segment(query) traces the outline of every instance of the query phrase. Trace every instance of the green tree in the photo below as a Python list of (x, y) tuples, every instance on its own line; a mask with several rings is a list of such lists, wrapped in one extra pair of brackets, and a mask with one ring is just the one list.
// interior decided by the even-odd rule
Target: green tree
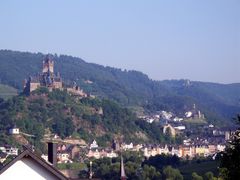
[(208, 180), (217, 180), (217, 178), (213, 176), (215, 175), (210, 171), (206, 173), (205, 174), (205, 179)]
[(155, 167), (146, 165), (144, 165), (142, 174), (142, 178), (145, 180), (154, 180), (161, 179), (161, 175), (160, 172), (157, 171)]
[(156, 169), (160, 171), (163, 167), (167, 166), (176, 167), (180, 164), (180, 158), (175, 155), (172, 156), (170, 155), (161, 154), (161, 155), (152, 156), (147, 160), (144, 161), (144, 164), (150, 165), (155, 167)]
[[(226, 169), (223, 169), (222, 174), (223, 176), (227, 176), (226, 179), (235, 179), (236, 177), (240, 177), (240, 138), (240, 128), (238, 128), (233, 135), (228, 143), (228, 145), (222, 155), (220, 167)], [(240, 115), (237, 115), (239, 116), (235, 119), (239, 122), (237, 123), (240, 124)]]
[(228, 178), (229, 176), (229, 170), (225, 168), (220, 168), (219, 171), (219, 180), (226, 180), (230, 178)]
[(192, 180), (203, 180), (203, 177), (199, 175), (195, 172), (193, 172), (192, 175)]
[(179, 170), (177, 169), (172, 168), (171, 166), (168, 166), (164, 168), (163, 171), (164, 179), (169, 180), (183, 180), (183, 177)]

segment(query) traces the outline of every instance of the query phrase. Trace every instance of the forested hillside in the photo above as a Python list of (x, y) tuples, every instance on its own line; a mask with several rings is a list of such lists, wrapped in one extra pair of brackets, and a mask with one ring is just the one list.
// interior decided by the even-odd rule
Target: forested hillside
[[(117, 101), (123, 104), (138, 104), (143, 102), (154, 97), (154, 92), (161, 92), (161, 96), (168, 92), (166, 89), (159, 84), (152, 81), (144, 74), (140, 72), (134, 71), (123, 71), (119, 69), (114, 68), (106, 67), (100, 65), (88, 63), (79, 58), (62, 55), (58, 56), (53, 56), (55, 64), (55, 72), (60, 72), (66, 84), (75, 81), (86, 91), (91, 93), (96, 94), (101, 97), (108, 97)], [(41, 71), (42, 65), (42, 61), (46, 55), (39, 53), (35, 54), (31, 53), (25, 53), (13, 51), (6, 51), (2, 50), (0, 53), (0, 60), (1, 64), (0, 69), (0, 79), (3, 84), (7, 84), (17, 88), (18, 89), (22, 89), (22, 83), (24, 79)], [(93, 82), (92, 84), (84, 83), (85, 80), (89, 80)]]
[[(221, 120), (232, 119), (240, 110), (240, 84), (232, 84), (226, 85), (222, 84), (198, 82), (190, 82), (186, 80), (156, 81), (149, 79), (147, 75), (137, 71), (128, 71), (85, 62), (85, 61), (79, 58), (65, 55), (52, 55), (55, 62), (55, 72), (60, 72), (63, 78), (65, 83), (70, 83), (76, 81), (84, 90), (101, 98), (109, 98), (116, 101), (125, 106), (137, 106), (144, 107), (146, 111), (163, 110), (161, 109), (170, 110), (179, 113), (191, 108), (194, 104), (205, 113), (208, 119)], [(6, 50), (0, 50), (0, 82), (14, 87), (20, 90), (22, 89), (22, 82), (24, 79), (41, 71), (42, 61), (45, 55), (41, 53), (31, 53)]]
[(6, 144), (17, 143), (12, 141), (11, 136), (6, 136), (8, 129), (16, 125), (22, 132), (33, 136), (35, 144), (39, 146), (45, 134), (57, 134), (63, 139), (70, 136), (90, 142), (95, 138), (101, 145), (105, 146), (107, 143), (111, 143), (114, 138), (126, 142), (165, 142), (164, 137), (160, 128), (155, 125), (149, 125), (145, 122), (137, 119), (134, 113), (126, 108), (123, 108), (114, 102), (109, 100), (94, 98), (85, 98), (81, 99), (71, 96), (68, 92), (57, 90), (50, 92), (45, 88), (40, 88), (32, 93), (30, 96), (19, 95), (7, 100), (0, 100), (0, 143)]

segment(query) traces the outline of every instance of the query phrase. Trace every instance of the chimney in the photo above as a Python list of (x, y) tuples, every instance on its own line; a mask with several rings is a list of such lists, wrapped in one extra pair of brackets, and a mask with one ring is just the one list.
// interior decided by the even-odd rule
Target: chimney
[(57, 144), (53, 142), (48, 142), (48, 161), (55, 167), (57, 163)]

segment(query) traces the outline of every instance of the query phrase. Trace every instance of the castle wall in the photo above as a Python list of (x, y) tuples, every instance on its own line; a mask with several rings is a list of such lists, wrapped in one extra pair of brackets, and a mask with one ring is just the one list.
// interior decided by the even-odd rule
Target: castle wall
[(39, 82), (35, 83), (30, 82), (30, 92), (34, 91), (35, 90), (40, 87), (40, 83)]
[(87, 97), (87, 94), (82, 91), (84, 90), (77, 90), (73, 88), (67, 88), (67, 92), (71, 93), (71, 94), (83, 97)]
[(58, 82), (53, 82), (53, 87), (57, 89), (62, 88), (63, 87), (62, 82), (62, 81)]

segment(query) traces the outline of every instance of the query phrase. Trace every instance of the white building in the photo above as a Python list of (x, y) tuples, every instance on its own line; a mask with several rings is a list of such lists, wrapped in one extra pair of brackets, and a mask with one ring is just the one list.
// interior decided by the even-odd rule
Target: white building
[(6, 154), (8, 155), (12, 155), (17, 156), (18, 154), (18, 148), (10, 147), (11, 146), (7, 147), (6, 147), (2, 146), (4, 147), (0, 147), (0, 151), (1, 151)]
[(72, 163), (72, 161), (70, 159), (70, 155), (69, 154), (65, 152), (66, 153), (58, 153), (57, 156), (58, 163)]
[(152, 123), (153, 123), (155, 119), (153, 118), (147, 118), (146, 121), (151, 124)]
[(171, 155), (175, 155), (179, 157), (181, 157), (181, 153), (179, 149), (180, 148), (175, 148), (173, 147), (171, 151)]
[(107, 153), (106, 152), (106, 157), (110, 158), (114, 158), (118, 157), (117, 153), (116, 153), (112, 151)]
[(15, 127), (9, 129), (9, 134), (12, 135), (16, 135), (20, 133), (20, 132), (19, 128)]
[(207, 127), (212, 128), (214, 128), (214, 126), (215, 125), (211, 124)]
[(91, 145), (90, 143), (90, 149), (97, 149), (98, 147), (98, 145), (95, 139), (92, 143)]
[(176, 129), (182, 131), (180, 130), (185, 130), (186, 128), (186, 127), (182, 125), (183, 126), (179, 126), (173, 127)]
[(87, 155), (87, 157), (90, 157), (88, 158), (92, 157), (98, 159), (102, 156), (101, 155), (100, 153), (97, 149), (95, 150), (90, 150)]
[(217, 151), (220, 151), (221, 152), (225, 150), (226, 146), (224, 145), (218, 144), (217, 147)]
[(138, 151), (136, 152), (140, 151), (141, 148), (142, 150), (143, 146), (142, 144), (138, 144), (133, 147), (133, 151)]
[(48, 162), (48, 155), (42, 154), (41, 157), (43, 159), (47, 162)]
[(18, 148), (15, 148), (11, 147), (6, 149), (6, 153), (9, 155), (13, 155), (17, 156), (18, 154)]
[(192, 117), (193, 113), (190, 111), (189, 111), (185, 113), (185, 117), (188, 118)]
[(59, 179), (61, 180), (65, 180), (69, 179), (65, 176), (59, 171), (44, 160), (36, 155), (28, 149), (22, 152), (22, 153), (1, 169), (0, 174), (0, 179), (3, 180), (13, 180), (18, 179), (33, 180), (55, 180)]
[(179, 122), (183, 121), (183, 118), (176, 117), (172, 120), (175, 122)]
[(133, 149), (133, 143), (132, 142), (129, 144), (122, 144), (122, 148), (125, 150), (128, 150)]
[(173, 114), (171, 112), (161, 111), (161, 117), (165, 119), (170, 120), (173, 116)]

